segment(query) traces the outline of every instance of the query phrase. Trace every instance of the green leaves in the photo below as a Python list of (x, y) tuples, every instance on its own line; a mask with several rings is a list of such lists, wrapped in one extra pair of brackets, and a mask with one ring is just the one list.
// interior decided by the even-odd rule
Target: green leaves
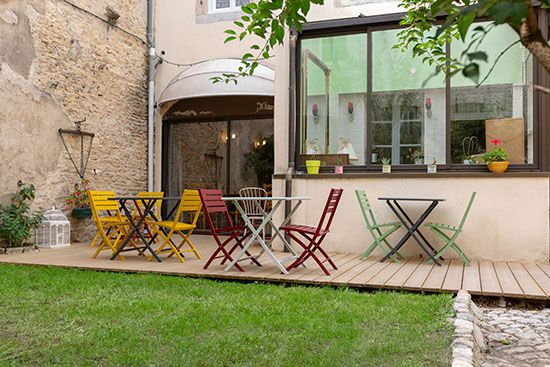
[(2, 246), (15, 247), (21, 246), (24, 242), (32, 236), (32, 232), (41, 222), (43, 218), (41, 213), (30, 214), (30, 204), (35, 197), (35, 186), (28, 184), (21, 184), (18, 193), (12, 197), (12, 204), (7, 206), (0, 205), (0, 242)]
[(465, 77), (469, 78), (475, 82), (476, 83), (478, 82), (479, 78), (479, 65), (476, 63), (470, 63), (466, 65), (465, 65), (462, 71), (462, 73)]
[(252, 75), (258, 66), (261, 59), (268, 60), (273, 56), (273, 48), (284, 43), (286, 35), (286, 30), (291, 29), (301, 30), (312, 5), (322, 5), (325, 0), (258, 0), (242, 7), (243, 15), (239, 20), (232, 22), (238, 29), (228, 29), (223, 32), (229, 36), (223, 41), (226, 43), (237, 39), (241, 41), (249, 37), (257, 37), (263, 41), (259, 43), (254, 43), (250, 48), (251, 52), (246, 52), (241, 59), (241, 66), (238, 73), (219, 76), (211, 78), (212, 83), (236, 81), (237, 78)]

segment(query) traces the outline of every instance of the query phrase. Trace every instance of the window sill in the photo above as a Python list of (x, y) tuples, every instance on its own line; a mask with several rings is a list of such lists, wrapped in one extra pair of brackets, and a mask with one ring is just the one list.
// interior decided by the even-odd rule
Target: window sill
[[(387, 174), (379, 172), (352, 172), (340, 174), (330, 173), (309, 174), (305, 173), (296, 173), (292, 175), (292, 179), (331, 179), (340, 178), (344, 179), (365, 178), (379, 179), (408, 178), (483, 178), (546, 178), (550, 177), (550, 172), (516, 171), (505, 172), (501, 174), (497, 174), (489, 172), (469, 172), (445, 171), (436, 173), (408, 172), (396, 172)], [(285, 174), (274, 174), (273, 179), (285, 179)]]
[(243, 14), (241, 10), (236, 10), (238, 11), (216, 12), (199, 15), (196, 16), (196, 23), (201, 24), (212, 23), (216, 22), (233, 21), (239, 19)]

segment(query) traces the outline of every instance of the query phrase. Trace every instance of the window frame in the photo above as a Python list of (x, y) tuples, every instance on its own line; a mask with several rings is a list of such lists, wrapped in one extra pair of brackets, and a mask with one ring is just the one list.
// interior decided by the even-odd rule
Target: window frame
[[(372, 118), (372, 65), (373, 61), (372, 48), (372, 32), (404, 28), (398, 24), (406, 13), (394, 13), (389, 14), (354, 18), (345, 18), (314, 22), (305, 24), (301, 32), (297, 33), (298, 37), (295, 50), (291, 57), (295, 66), (290, 72), (295, 74), (296, 86), (295, 100), (296, 104), (294, 133), (294, 159), (297, 171), (306, 172), (306, 167), (300, 164), (302, 122), (301, 91), (302, 85), (301, 66), (302, 40), (366, 33), (367, 37), (367, 90), (366, 107), (365, 152), (371, 152), (373, 143)], [(550, 108), (544, 108), (543, 100), (550, 104), (550, 96), (545, 96), (534, 89), (533, 94), (533, 163), (517, 164), (510, 164), (508, 170), (513, 172), (546, 171), (550, 170), (550, 146), (550, 136), (543, 140), (543, 132), (550, 130), (543, 123), (545, 116), (550, 117)], [(438, 171), (449, 172), (487, 172), (485, 165), (467, 165), (451, 163), (451, 78), (447, 77), (445, 81), (445, 130), (446, 134), (445, 151), (445, 164), (438, 164)], [(370, 164), (370, 159), (366, 159), (364, 165), (351, 165), (345, 166), (345, 172), (355, 173), (364, 172), (381, 172), (381, 164)], [(392, 171), (403, 172), (426, 172), (426, 162), (422, 164), (402, 164), (392, 165)], [(533, 85), (541, 84), (543, 67), (532, 56), (533, 70)], [(544, 34), (547, 30), (543, 25), (547, 23), (550, 17), (548, 11), (537, 11), (539, 26)], [(327, 173), (334, 172), (333, 166), (321, 166), (321, 172)], [(446, 47), (447, 55), (451, 52), (449, 42)], [(437, 21), (442, 22), (444, 17)]]
[(229, 2), (229, 7), (227, 8), (222, 8), (220, 9), (216, 8), (216, 0), (208, 0), (208, 13), (210, 14), (227, 13), (236, 12), (240, 12), (241, 10), (241, 6), (237, 6), (236, 4), (236, 0), (228, 0)]

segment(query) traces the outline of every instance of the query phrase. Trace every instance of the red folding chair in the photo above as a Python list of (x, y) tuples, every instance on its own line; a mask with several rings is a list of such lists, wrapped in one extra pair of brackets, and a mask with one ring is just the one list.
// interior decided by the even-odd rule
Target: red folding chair
[[(210, 231), (218, 247), (205, 264), (203, 268), (206, 270), (213, 260), (220, 258), (222, 259), (221, 263), (222, 265), (227, 261), (233, 261), (231, 254), (238, 248), (242, 249), (247, 239), (251, 234), (250, 230), (245, 232), (246, 226), (237, 226), (233, 225), (226, 203), (222, 199), (222, 191), (214, 189), (199, 189), (199, 194)], [(220, 221), (214, 221), (212, 217), (218, 213), (223, 213), (225, 218), (226, 223), (226, 227), (217, 228), (214, 223)], [(247, 250), (244, 257), (238, 261), (249, 259), (257, 265), (262, 266)], [(238, 263), (234, 266), (240, 271), (245, 271)], [(219, 236), (226, 235), (229, 237), (223, 241)], [(228, 250), (226, 248), (232, 244), (234, 245)], [(222, 255), (218, 256), (221, 251)]]
[[(326, 275), (330, 274), (323, 263), (328, 262), (334, 270), (338, 270), (336, 266), (325, 251), (321, 247), (321, 243), (329, 232), (330, 226), (343, 192), (343, 189), (331, 189), (330, 193), (319, 223), (317, 227), (292, 224), (281, 227), (289, 237), (301, 246), (304, 250), (300, 256), (292, 263), (287, 267), (287, 271), (299, 266), (311, 257), (319, 266)], [(317, 251), (325, 258), (322, 261), (315, 253)], [(297, 234), (301, 235), (303, 239), (297, 237)]]

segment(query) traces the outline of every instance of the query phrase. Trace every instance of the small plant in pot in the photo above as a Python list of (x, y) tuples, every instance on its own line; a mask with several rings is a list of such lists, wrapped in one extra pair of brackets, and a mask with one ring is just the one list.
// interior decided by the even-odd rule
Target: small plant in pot
[(74, 189), (67, 197), (65, 200), (67, 210), (71, 210), (71, 216), (77, 219), (85, 219), (91, 217), (91, 212), (90, 205), (87, 193), (88, 189), (88, 180), (82, 180), (80, 184), (75, 184)]
[(35, 187), (31, 184), (25, 184), (19, 180), (19, 190), (12, 198), (10, 205), (0, 205), (0, 246), (6, 253), (8, 248), (16, 248), (25, 246), (26, 242), (32, 235), (33, 230), (37, 228), (43, 220), (43, 216), (41, 212), (35, 213), (31, 213), (30, 206), (35, 197)]
[(507, 151), (499, 146), (501, 141), (498, 139), (494, 139), (490, 141), (495, 147), (489, 151), (485, 152), (482, 157), (487, 164), (489, 171), (496, 173), (502, 173), (506, 171), (509, 165), (508, 158), (509, 160), (509, 155)]
[(381, 158), (382, 168), (382, 172), (385, 173), (391, 173), (391, 159), (386, 157), (382, 157), (384, 158)]
[(407, 155), (407, 157), (409, 160), (414, 162), (414, 164), (419, 165), (423, 164), (424, 162), (424, 158), (423, 154), (421, 150), (415, 150), (409, 149), (409, 151)]
[(337, 174), (343, 174), (344, 170), (344, 167), (343, 162), (341, 158), (336, 159), (335, 172)]

